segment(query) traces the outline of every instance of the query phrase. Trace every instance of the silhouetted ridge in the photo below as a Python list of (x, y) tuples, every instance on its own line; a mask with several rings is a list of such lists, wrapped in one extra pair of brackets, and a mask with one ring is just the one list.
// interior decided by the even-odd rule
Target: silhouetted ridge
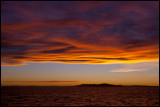
[(102, 84), (86, 84), (76, 85), (78, 86), (89, 87), (93, 86), (91, 87), (112, 87), (123, 86), (121, 85), (116, 85), (104, 83)]

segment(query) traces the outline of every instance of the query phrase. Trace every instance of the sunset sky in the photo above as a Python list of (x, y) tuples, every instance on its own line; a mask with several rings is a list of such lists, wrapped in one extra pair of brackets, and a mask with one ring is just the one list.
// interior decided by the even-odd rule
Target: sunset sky
[(106, 83), (124, 85), (146, 85), (159, 86), (159, 1), (78, 1), (1, 1), (1, 53), (1, 85), (37, 85), (35, 86), (43, 85), (68, 86), (89, 83), (97, 84), (100, 83)]

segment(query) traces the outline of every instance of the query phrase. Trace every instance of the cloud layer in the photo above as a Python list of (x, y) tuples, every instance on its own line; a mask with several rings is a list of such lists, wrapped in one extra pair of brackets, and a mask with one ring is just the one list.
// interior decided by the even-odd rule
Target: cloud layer
[(17, 82), (18, 84), (18, 82), (25, 83), (76, 83), (81, 81), (4, 81), (7, 82), (13, 82), (13, 83)]
[(141, 71), (148, 70), (146, 69), (115, 69), (117, 70), (112, 70), (109, 72), (130, 72)]
[(126, 1), (122, 2), (108, 1), (100, 2), (96, 1), (92, 2), (81, 2), (77, 1), (67, 2), (50, 2), (52, 1), (47, 2), (43, 1), (35, 2), (34, 1), (12, 2), (3, 1), (2, 4), (1, 35), (1, 59), (2, 65), (22, 65), (28, 62), (50, 62), (73, 63), (101, 64), (114, 63), (128, 63), (146, 61), (153, 61), (158, 60), (159, 56), (159, 2), (149, 1)]

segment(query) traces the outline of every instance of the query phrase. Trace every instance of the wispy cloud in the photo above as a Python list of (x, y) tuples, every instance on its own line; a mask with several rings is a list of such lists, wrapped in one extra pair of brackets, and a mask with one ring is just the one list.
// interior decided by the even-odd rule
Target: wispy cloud
[(110, 72), (129, 72), (142, 71), (147, 70), (148, 69), (117, 69), (109, 71)]
[(9, 82), (12, 83), (10, 82), (15, 83), (78, 83), (82, 81), (3, 81), (5, 82)]

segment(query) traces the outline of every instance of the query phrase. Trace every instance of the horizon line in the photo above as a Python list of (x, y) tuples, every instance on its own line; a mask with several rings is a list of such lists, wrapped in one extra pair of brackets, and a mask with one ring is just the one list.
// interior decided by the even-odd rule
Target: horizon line
[[(54, 87), (55, 86), (55, 87), (75, 87), (75, 86), (79, 86), (79, 85), (1, 85), (1, 87), (5, 87), (5, 86), (35, 86), (36, 87), (36, 86), (44, 86), (45, 87), (45, 86), (48, 87), (48, 86), (53, 86)], [(115, 85), (115, 86), (158, 86), (159, 87), (159, 85)], [(99, 84), (95, 84), (95, 85), (99, 85)], [(110, 84), (110, 85), (114, 85), (114, 84)], [(83, 85), (83, 84), (80, 84), (80, 85)], [(103, 83), (101, 83), (102, 85)], [(89, 84), (90, 85), (90, 84)], [(90, 86), (89, 86), (90, 87)], [(92, 86), (91, 87), (92, 87)]]

